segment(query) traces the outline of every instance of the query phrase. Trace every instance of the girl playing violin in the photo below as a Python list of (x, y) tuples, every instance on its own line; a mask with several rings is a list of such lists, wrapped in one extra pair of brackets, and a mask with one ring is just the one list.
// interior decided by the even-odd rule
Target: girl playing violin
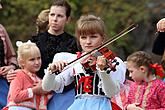
[[(113, 67), (113, 71), (107, 71), (109, 70), (109, 66), (107, 66), (107, 62), (108, 62), (104, 55), (100, 55), (96, 57), (90, 57), (84, 58), (86, 59), (75, 64), (71, 67), (69, 69), (63, 70), (66, 64), (67, 65), (69, 60), (70, 61), (71, 61), (87, 53), (96, 48), (104, 42), (105, 38), (105, 28), (104, 23), (100, 18), (93, 15), (85, 15), (80, 17), (80, 18), (77, 22), (76, 35), (79, 43), (82, 49), (82, 53), (79, 53), (76, 55), (68, 53), (59, 53), (54, 56), (54, 59), (52, 65), (51, 63), (45, 72), (45, 75), (43, 79), (42, 86), (43, 90), (48, 91), (54, 90), (54, 91), (58, 92), (62, 92), (64, 87), (73, 81), (75, 82), (75, 100), (72, 105), (67, 109), (70, 110), (112, 110), (112, 107), (110, 102), (109, 99), (113, 96), (119, 92), (120, 87), (120, 83), (123, 83), (124, 81), (126, 69), (125, 65), (120, 58), (116, 57), (113, 58), (115, 59), (108, 59), (113, 61), (117, 62), (114, 70), (114, 68)], [(95, 69), (82, 66), (88, 62), (93, 62), (91, 63), (95, 65), (90, 65), (90, 64), (87, 66), (95, 66)], [(62, 73), (58, 74), (56, 74), (60, 72)]]

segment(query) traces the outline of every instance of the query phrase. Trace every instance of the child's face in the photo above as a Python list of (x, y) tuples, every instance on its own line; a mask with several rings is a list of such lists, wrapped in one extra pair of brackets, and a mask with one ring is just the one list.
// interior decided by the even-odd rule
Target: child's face
[(25, 69), (31, 73), (35, 73), (34, 74), (38, 71), (39, 71), (39, 70), (41, 66), (41, 56), (39, 55), (36, 55), (32, 56), (28, 58), (23, 62), (24, 64), (24, 69)]
[(127, 67), (129, 72), (129, 76), (136, 82), (140, 82), (144, 81), (145, 77), (145, 73), (143, 71), (143, 67), (139, 67), (135, 66), (135, 63), (131, 62), (127, 62)]
[(104, 37), (99, 34), (91, 34), (93, 35), (80, 36), (79, 41), (82, 48), (84, 52), (88, 52), (92, 50), (102, 44), (104, 39), (102, 38)]

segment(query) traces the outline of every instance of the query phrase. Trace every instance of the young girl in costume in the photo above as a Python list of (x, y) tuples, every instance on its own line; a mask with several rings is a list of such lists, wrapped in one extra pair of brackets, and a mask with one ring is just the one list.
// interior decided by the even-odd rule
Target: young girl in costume
[(128, 56), (127, 61), (127, 66), (130, 73), (130, 75), (135, 82), (130, 87), (129, 96), (128, 94), (127, 102), (125, 106), (125, 110), (164, 110), (165, 108), (165, 88), (165, 84), (162, 80), (156, 79), (156, 75), (159, 75), (161, 78), (164, 75), (161, 67), (159, 66), (161, 65), (153, 64), (152, 61), (151, 56), (147, 53), (142, 51), (138, 51)]
[[(100, 18), (93, 15), (83, 15), (85, 16), (81, 16), (77, 23), (77, 26), (76, 33), (78, 41), (82, 49), (82, 53), (79, 53), (76, 55), (69, 53), (57, 53), (54, 57), (53, 63), (49, 65), (49, 66), (45, 72), (45, 75), (43, 79), (42, 86), (43, 90), (48, 91), (54, 90), (54, 91), (58, 92), (62, 92), (64, 87), (73, 81), (74, 81), (76, 86), (75, 89), (75, 99), (73, 103), (68, 109), (69, 110), (112, 110), (111, 104), (109, 100), (112, 96), (118, 93), (120, 88), (120, 82), (123, 83), (125, 76), (126, 69), (125, 65), (121, 59), (117, 57), (113, 59), (119, 63), (116, 67), (116, 71), (112, 71), (108, 72), (109, 67), (107, 67), (107, 59), (103, 56), (101, 55), (97, 57), (97, 60), (92, 61), (96, 61), (95, 68), (97, 70), (93, 71), (91, 68), (87, 68), (83, 67), (83, 62), (85, 62), (85, 60), (81, 62), (79, 62), (75, 64), (71, 67), (63, 71), (64, 66), (70, 61), (77, 58), (94, 49), (103, 43), (105, 39), (105, 28), (104, 23)], [(62, 71), (58, 76), (56, 71), (57, 71)], [(53, 73), (55, 72), (56, 74)]]
[(36, 76), (36, 72), (40, 69), (41, 65), (41, 57), (39, 49), (36, 45), (37, 44), (30, 42), (32, 41), (29, 41), (24, 43), (20, 42), (17, 42), (18, 49), (17, 54), (18, 52), (18, 62), (21, 69), (14, 71), (16, 72), (16, 76), (14, 80), (11, 81), (8, 97), (8, 105), (7, 103), (8, 110), (34, 110), (32, 109), (41, 110), (46, 110), (46, 105), (51, 96), (51, 94), (47, 92), (42, 91), (41, 86), (41, 80), (40, 78)]

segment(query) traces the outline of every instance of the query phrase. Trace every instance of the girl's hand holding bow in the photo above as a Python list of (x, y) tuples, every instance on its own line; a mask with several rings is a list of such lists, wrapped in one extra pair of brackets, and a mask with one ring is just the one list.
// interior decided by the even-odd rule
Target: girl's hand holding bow
[(48, 70), (49, 71), (51, 72), (49, 73), (57, 73), (61, 72), (68, 63), (65, 61), (57, 61), (59, 62), (54, 62), (50, 64), (49, 63)]

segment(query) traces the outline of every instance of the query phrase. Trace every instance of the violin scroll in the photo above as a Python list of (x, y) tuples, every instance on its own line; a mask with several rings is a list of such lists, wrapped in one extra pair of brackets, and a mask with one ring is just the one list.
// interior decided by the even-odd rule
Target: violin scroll
[(116, 59), (115, 59), (112, 61), (107, 63), (108, 66), (103, 70), (107, 70), (106, 71), (108, 75), (112, 70), (113, 72), (116, 71), (116, 66), (119, 65), (119, 61), (118, 63)]

